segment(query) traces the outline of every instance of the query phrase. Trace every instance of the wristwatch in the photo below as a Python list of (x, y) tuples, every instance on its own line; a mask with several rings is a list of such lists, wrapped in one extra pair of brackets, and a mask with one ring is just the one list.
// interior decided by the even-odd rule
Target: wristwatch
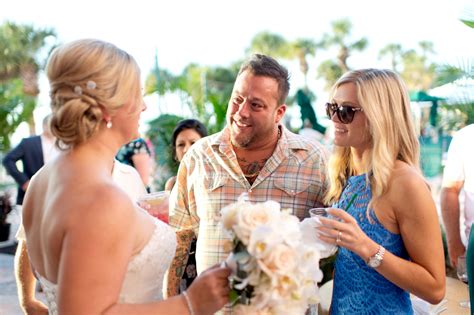
[(385, 254), (385, 249), (384, 247), (380, 245), (378, 250), (376, 254), (368, 259), (367, 261), (367, 265), (372, 268), (376, 268), (380, 266), (383, 260), (384, 252)]

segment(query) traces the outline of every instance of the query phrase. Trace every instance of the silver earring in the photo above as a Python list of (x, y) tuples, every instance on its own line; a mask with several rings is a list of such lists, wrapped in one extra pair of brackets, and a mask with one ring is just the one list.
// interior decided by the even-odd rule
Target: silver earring
[(106, 127), (109, 129), (113, 128), (112, 127), (112, 122), (110, 119), (108, 122), (107, 120)]

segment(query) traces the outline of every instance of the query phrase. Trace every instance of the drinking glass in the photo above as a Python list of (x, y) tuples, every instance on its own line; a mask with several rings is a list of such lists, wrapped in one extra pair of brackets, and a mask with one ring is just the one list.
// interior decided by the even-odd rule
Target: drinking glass
[(168, 217), (169, 217), (168, 213), (169, 209), (168, 210), (169, 200), (169, 191), (158, 191), (160, 192), (155, 192), (144, 195), (138, 198), (138, 204), (152, 215), (162, 221), (168, 224)]
[(324, 208), (326, 207), (319, 207), (317, 208), (311, 208), (309, 211), (311, 219), (312, 217), (316, 222), (318, 227), (319, 226), (322, 224), (320, 220), (321, 217), (327, 218), (329, 219), (338, 220), (338, 218), (330, 215), (327, 211), (328, 209), (332, 209), (330, 207)]
[[(321, 217), (332, 219), (336, 219), (327, 213), (327, 209), (331, 209), (329, 208), (319, 207), (321, 208), (313, 208), (309, 210), (310, 216), (314, 221), (317, 228), (323, 224), (320, 220)], [(326, 249), (327, 253), (326, 257), (330, 256), (337, 252), (338, 246), (336, 245), (330, 244), (323, 241), (324, 244), (326, 244)], [(316, 229), (316, 234), (319, 239), (319, 235), (327, 235), (327, 234), (323, 232)]]
[[(463, 255), (458, 257), (457, 262), (457, 275), (460, 280), (468, 285), (467, 265), (466, 264), (466, 257), (467, 256)], [(470, 302), (468, 301), (462, 301), (458, 304), (463, 308), (470, 308)]]

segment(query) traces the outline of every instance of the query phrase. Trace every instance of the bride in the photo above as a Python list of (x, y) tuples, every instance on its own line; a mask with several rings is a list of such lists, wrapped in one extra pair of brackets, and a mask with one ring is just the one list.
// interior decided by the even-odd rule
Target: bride
[(211, 314), (218, 310), (227, 302), (229, 269), (215, 267), (202, 274), (184, 294), (164, 300), (162, 296), (163, 277), (175, 252), (176, 238), (172, 228), (152, 217), (132, 203), (129, 197), (113, 181), (111, 176), (115, 154), (121, 146), (138, 136), (138, 125), (140, 114), (146, 107), (141, 96), (140, 71), (133, 57), (112, 44), (97, 40), (80, 40), (58, 47), (48, 61), (47, 73), (51, 89), (51, 104), (52, 110), (51, 129), (63, 151), (59, 157), (40, 170), (31, 182), (24, 204), (23, 221), (26, 233), (27, 247), (32, 266), (45, 291), (50, 314)]

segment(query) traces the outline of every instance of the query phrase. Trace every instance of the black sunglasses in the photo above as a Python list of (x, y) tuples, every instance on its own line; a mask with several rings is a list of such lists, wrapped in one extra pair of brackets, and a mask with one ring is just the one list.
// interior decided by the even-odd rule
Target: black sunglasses
[(337, 117), (341, 123), (345, 124), (349, 124), (353, 121), (355, 113), (355, 112), (359, 111), (363, 111), (363, 109), (346, 105), (342, 105), (340, 106), (335, 103), (327, 103), (325, 104), (326, 108), (326, 113), (329, 119), (333, 119), (332, 118), (335, 112), (337, 116)]

